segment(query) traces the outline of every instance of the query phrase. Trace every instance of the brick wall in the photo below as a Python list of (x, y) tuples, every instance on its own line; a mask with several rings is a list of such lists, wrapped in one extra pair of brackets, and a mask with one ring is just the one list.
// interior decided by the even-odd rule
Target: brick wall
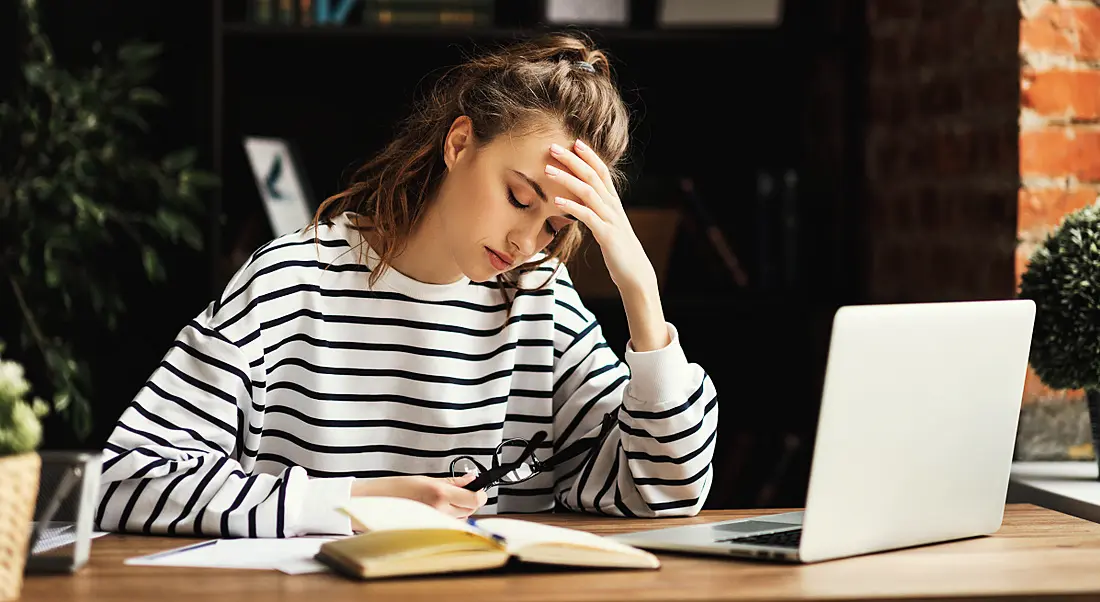
[(865, 161), (867, 212), (867, 298), (881, 302), (1002, 298), (1014, 294), (1013, 267), (1016, 231), (1019, 70), (1018, 55), (1019, 9), (1011, 0), (870, 0), (867, 4), (869, 59)]
[[(1069, 212), (1095, 201), (1100, 190), (1100, 1), (1020, 0), (1021, 21), (1019, 46), (1021, 102), (1019, 120), (1019, 170), (1021, 181), (1018, 202), (1018, 243), (1015, 272), (1018, 279), (1037, 243)], [(1080, 391), (1050, 391), (1033, 374), (1029, 373), (1025, 391), (1018, 457), (1037, 459), (1091, 456), (1084, 405)]]
[[(867, 299), (882, 302), (1006, 298), (1014, 296), (1028, 257), (1042, 237), (1069, 212), (1095, 201), (1100, 191), (1100, 0), (869, 0), (867, 6), (869, 60), (865, 162), (867, 211)], [(1030, 370), (1027, 376), (1016, 456), (1020, 459), (1086, 458), (1093, 456), (1081, 392), (1048, 390)]]

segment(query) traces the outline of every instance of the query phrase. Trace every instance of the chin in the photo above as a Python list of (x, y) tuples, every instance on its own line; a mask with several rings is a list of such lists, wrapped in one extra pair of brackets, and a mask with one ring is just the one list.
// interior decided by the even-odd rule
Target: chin
[(464, 275), (474, 282), (480, 283), (494, 281), (498, 273), (489, 266), (471, 266), (467, 263), (459, 266)]

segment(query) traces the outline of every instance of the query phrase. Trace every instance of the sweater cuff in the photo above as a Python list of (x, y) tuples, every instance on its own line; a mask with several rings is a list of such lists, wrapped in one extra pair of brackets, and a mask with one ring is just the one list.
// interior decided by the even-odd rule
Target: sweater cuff
[(322, 534), (351, 535), (352, 531), (349, 517), (337, 509), (349, 501), (354, 477), (343, 477), (339, 478), (312, 478), (307, 481), (301, 514), (299, 521), (299, 531), (304, 534)]
[(626, 396), (648, 407), (658, 406), (664, 403), (679, 403), (683, 401), (685, 387), (690, 385), (690, 366), (682, 349), (676, 328), (670, 323), (666, 322), (670, 337), (670, 344), (660, 349), (642, 352), (634, 351), (630, 342), (627, 343), (624, 356), (631, 373), (631, 379), (625, 392)]

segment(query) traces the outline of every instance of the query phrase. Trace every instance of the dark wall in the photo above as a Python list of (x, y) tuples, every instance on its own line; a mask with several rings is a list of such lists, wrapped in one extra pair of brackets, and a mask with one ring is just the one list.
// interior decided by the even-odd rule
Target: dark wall
[[(762, 218), (756, 186), (761, 173), (797, 172), (800, 213), (798, 279), (790, 288), (735, 288), (689, 210), (677, 240), (666, 298), (666, 314), (679, 328), (690, 357), (712, 373), (721, 396), (721, 421), (712, 507), (800, 505), (832, 309), (861, 296), (859, 198), (860, 194), (863, 3), (852, 0), (790, 0), (784, 25), (777, 30), (746, 30), (701, 36), (595, 33), (596, 41), (611, 53), (619, 80), (636, 117), (627, 201), (654, 183), (664, 190), (679, 177), (693, 177), (705, 203), (758, 283)], [(317, 197), (339, 191), (341, 174), (384, 145), (427, 73), (454, 62), (479, 45), (507, 42), (496, 30), (469, 36), (383, 35), (275, 35), (238, 30), (224, 37), (223, 168), (223, 242), (214, 252), (225, 255), (235, 243), (249, 249), (269, 236), (239, 141), (243, 134), (285, 136), (297, 145)], [(195, 144), (207, 163), (214, 156), (210, 3), (121, 0), (92, 3), (41, 1), (47, 28), (63, 61), (81, 64), (95, 38), (110, 46), (131, 38), (164, 42), (167, 52), (154, 85), (169, 99), (170, 107), (153, 119), (152, 153)], [(155, 288), (135, 281), (126, 294), (129, 311), (122, 333), (95, 354), (97, 428), (90, 441), (77, 444), (60, 427), (50, 429), (49, 447), (99, 446), (182, 325), (201, 310), (212, 295), (209, 256), (181, 252), (169, 265), (172, 282)], [(611, 345), (621, 351), (628, 336), (620, 304), (592, 301)], [(9, 49), (1, 47), (0, 75), (15, 72)], [(665, 194), (666, 204), (684, 200)], [(260, 224), (249, 239), (248, 224)]]
[(875, 228), (868, 249), (873, 299), (883, 302), (1001, 299), (1015, 296), (1017, 215), (1020, 181), (1019, 123), (1020, 115), (1020, 11), (1016, 2), (961, 0), (957, 2), (874, 2), (866, 15), (870, 32), (867, 147), (868, 216)]
[[(153, 132), (142, 142), (154, 156), (189, 145), (208, 155), (209, 140), (201, 137), (209, 118), (209, 79), (210, 13), (206, 2), (141, 2), (134, 0), (110, 0), (89, 3), (42, 0), (38, 3), (44, 31), (49, 38), (60, 64), (79, 70), (91, 62), (93, 42), (100, 41), (109, 52), (130, 39), (164, 44), (161, 68), (150, 84), (165, 96), (169, 106), (147, 114)], [(206, 263), (203, 254), (182, 250), (166, 258), (169, 282), (153, 286), (138, 278), (128, 282), (122, 296), (128, 308), (116, 337), (101, 340), (96, 329), (88, 325), (95, 339), (72, 333), (86, 342), (83, 352), (91, 362), (95, 386), (94, 405), (96, 429), (89, 441), (79, 443), (61, 421), (51, 421), (47, 426), (46, 447), (101, 447), (116, 417), (149, 375), (186, 319), (200, 312), (208, 297)], [(22, 24), (16, 21), (16, 2), (0, 2), (0, 92), (9, 100), (19, 69), (19, 57), (24, 39)], [(6, 312), (0, 320), (0, 328), (13, 340), (13, 312)], [(120, 256), (110, 259), (126, 265), (136, 265), (133, 257)]]

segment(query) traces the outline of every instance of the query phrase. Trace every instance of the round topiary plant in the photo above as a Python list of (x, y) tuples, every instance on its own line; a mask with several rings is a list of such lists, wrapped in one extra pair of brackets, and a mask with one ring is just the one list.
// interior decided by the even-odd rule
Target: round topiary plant
[(1033, 300), (1036, 305), (1036, 317), (1029, 362), (1042, 382), (1053, 389), (1085, 389), (1094, 447), (1100, 451), (1100, 205), (1094, 204), (1066, 215), (1062, 223), (1045, 238), (1030, 258), (1030, 262), (1021, 277), (1019, 297)]

